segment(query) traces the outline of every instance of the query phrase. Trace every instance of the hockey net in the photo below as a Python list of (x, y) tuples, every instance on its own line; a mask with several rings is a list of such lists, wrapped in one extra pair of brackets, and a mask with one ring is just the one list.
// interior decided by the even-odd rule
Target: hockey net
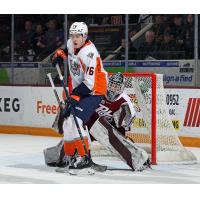
[[(125, 135), (143, 148), (150, 154), (151, 158), (153, 164), (160, 163), (189, 163), (196, 162), (196, 157), (182, 145), (178, 137), (173, 125), (172, 121), (170, 117), (168, 108), (166, 104), (166, 98), (163, 85), (163, 74), (143, 73), (123, 73), (126, 79), (125, 84), (125, 91), (130, 97), (134, 106), (138, 112), (131, 126), (131, 130)], [(104, 149), (101, 145), (94, 145), (93, 149), (97, 149), (93, 153), (93, 155), (98, 156), (114, 156), (109, 152)]]

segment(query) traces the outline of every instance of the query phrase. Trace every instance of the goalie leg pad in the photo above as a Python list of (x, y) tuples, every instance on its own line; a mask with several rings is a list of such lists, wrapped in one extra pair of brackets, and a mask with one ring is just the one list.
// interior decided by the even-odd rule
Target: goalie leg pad
[(94, 123), (94, 124), (90, 130), (91, 135), (98, 141), (107, 149), (116, 155), (122, 160), (126, 162), (128, 166), (132, 168), (134, 170), (141, 170), (141, 167), (142, 169), (144, 163), (148, 160), (148, 154), (142, 149), (141, 149), (135, 144), (131, 141), (127, 139), (120, 133), (108, 122), (107, 122), (105, 118), (101, 117)]
[(64, 150), (64, 142), (62, 139), (57, 145), (49, 148), (44, 149), (44, 158), (46, 165), (51, 166), (58, 166), (64, 162), (63, 159), (64, 161), (64, 155), (65, 157)]

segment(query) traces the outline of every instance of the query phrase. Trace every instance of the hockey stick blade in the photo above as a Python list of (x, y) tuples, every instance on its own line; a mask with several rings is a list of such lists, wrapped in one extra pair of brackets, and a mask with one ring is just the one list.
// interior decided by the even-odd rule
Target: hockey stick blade
[(107, 170), (107, 166), (96, 164), (98, 163), (94, 163), (92, 160), (91, 168), (95, 170), (95, 171), (102, 172), (103, 172)]
[(95, 170), (90, 167), (89, 168), (77, 169), (69, 169), (68, 173), (71, 175), (80, 175), (78, 176), (85, 175), (94, 175), (95, 174)]
[(54, 170), (58, 173), (63, 173), (73, 175), (93, 175), (95, 174), (95, 170), (90, 167), (81, 169), (70, 169), (66, 167), (64, 168), (57, 168)]

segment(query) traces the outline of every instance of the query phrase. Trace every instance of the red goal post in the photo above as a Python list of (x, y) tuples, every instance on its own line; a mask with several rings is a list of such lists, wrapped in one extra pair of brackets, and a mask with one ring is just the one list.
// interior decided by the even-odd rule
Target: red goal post
[(152, 103), (151, 107), (152, 109), (152, 113), (151, 124), (152, 122), (151, 131), (151, 161), (153, 165), (156, 165), (156, 74), (154, 73), (124, 73), (122, 74), (126, 77), (146, 77), (151, 78), (152, 82), (152, 91), (151, 95), (152, 99)]

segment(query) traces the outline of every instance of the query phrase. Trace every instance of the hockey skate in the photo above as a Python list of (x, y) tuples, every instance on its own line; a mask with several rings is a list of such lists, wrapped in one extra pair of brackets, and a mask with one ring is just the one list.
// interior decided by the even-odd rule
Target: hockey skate
[(79, 156), (77, 157), (73, 160), (72, 161), (69, 166), (69, 170), (68, 173), (72, 175), (91, 175), (95, 174), (95, 169), (92, 168), (92, 163), (93, 163), (90, 157), (86, 156), (81, 157)]
[(88, 156), (82, 156), (84, 157), (79, 156), (74, 158), (73, 158), (70, 164), (69, 169), (81, 169), (91, 167), (92, 163), (91, 157), (90, 159)]
[(73, 156), (65, 156), (62, 161), (63, 162), (61, 162), (56, 165), (57, 167), (55, 171), (58, 172), (63, 173), (67, 173), (69, 171), (69, 167), (72, 165), (73, 165), (74, 162), (76, 162), (76, 157), (75, 155)]
[(57, 167), (56, 172), (63, 173), (67, 173), (71, 175), (92, 175), (96, 172), (94, 171), (104, 171), (100, 168), (106, 166), (101, 166), (97, 164), (94, 163), (89, 157), (85, 156), (82, 157), (78, 156), (74, 156), (72, 157), (67, 157), (66, 162), (66, 166), (63, 168), (58, 168)]

